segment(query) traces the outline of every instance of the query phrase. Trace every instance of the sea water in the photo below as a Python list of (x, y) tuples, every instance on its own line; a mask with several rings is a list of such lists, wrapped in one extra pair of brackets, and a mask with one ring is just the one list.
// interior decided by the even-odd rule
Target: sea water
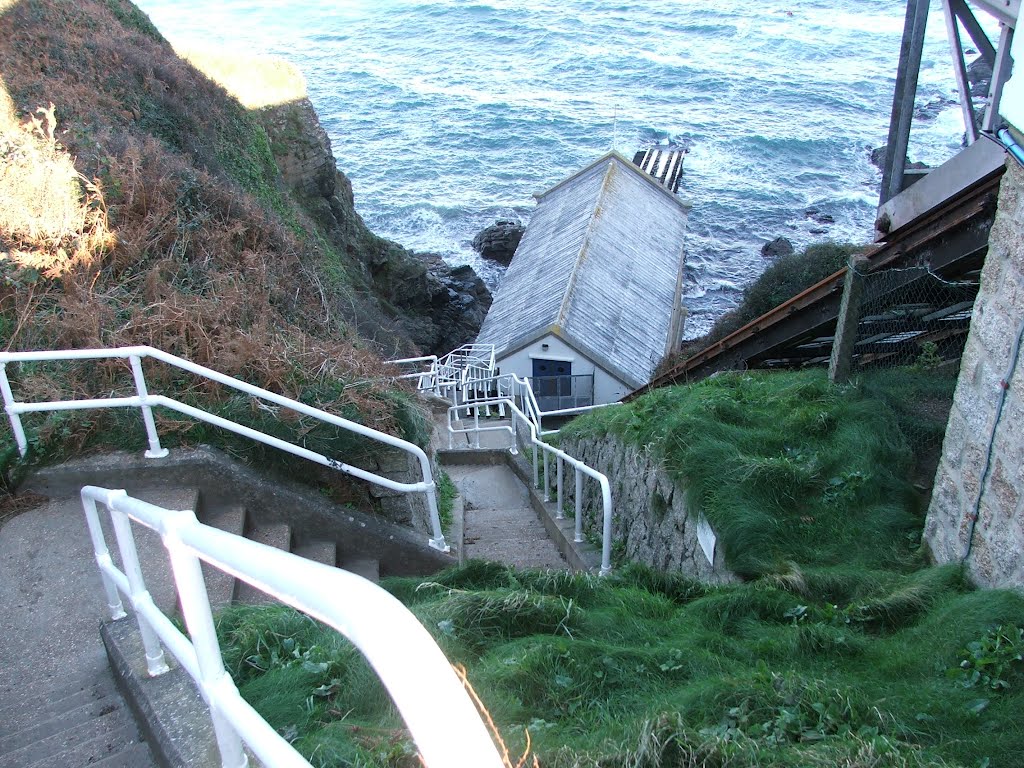
[[(762, 244), (782, 234), (799, 248), (818, 241), (866, 242), (872, 235), (881, 173), (869, 161), (870, 150), (886, 142), (904, 15), (904, 4), (890, 0), (759, 0), (619, 0), (352, 0), (345, 2), (142, 0), (139, 4), (175, 45), (212, 45), (285, 57), (302, 69), (313, 102), (330, 137), (339, 166), (353, 181), (357, 209), (374, 231), (415, 250), (439, 253), (452, 264), (472, 264), (493, 288), (500, 280), (501, 268), (479, 259), (469, 244), (477, 231), (503, 217), (529, 222), (534, 196), (614, 148), (629, 156), (650, 144), (671, 142), (688, 147), (680, 195), (692, 203), (687, 250), (687, 337), (700, 336), (768, 264), (760, 254)], [(957, 152), (963, 136), (941, 12), (931, 16), (918, 97), (921, 115), (912, 138), (910, 157), (935, 166)], [(835, 220), (824, 224), (806, 214), (812, 206)]]

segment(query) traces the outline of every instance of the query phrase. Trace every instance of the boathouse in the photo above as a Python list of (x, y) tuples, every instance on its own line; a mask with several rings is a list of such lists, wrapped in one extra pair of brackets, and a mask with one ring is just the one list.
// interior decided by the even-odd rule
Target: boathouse
[(485, 319), (477, 341), (495, 346), (495, 358), (501, 372), (530, 378), (542, 411), (613, 402), (648, 382), (662, 357), (679, 349), (685, 317), (682, 296), (685, 257), (684, 244), (689, 206), (653, 177), (616, 152), (612, 151), (538, 196), (538, 204)]

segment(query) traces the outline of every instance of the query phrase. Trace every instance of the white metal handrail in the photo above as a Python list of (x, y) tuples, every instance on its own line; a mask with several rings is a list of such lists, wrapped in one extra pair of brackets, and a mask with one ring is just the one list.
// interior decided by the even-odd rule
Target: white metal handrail
[[(535, 486), (541, 483), (537, 455), (543, 454), (543, 488), (545, 501), (550, 501), (549, 455), (554, 456), (556, 464), (556, 519), (564, 519), (563, 504), (563, 463), (568, 463), (575, 471), (575, 522), (574, 541), (579, 543), (584, 541), (582, 530), (582, 489), (583, 475), (587, 475), (598, 482), (601, 489), (603, 510), (601, 576), (611, 572), (612, 501), (609, 481), (605, 475), (542, 440), (534, 423), (516, 404), (512, 398), (496, 398), (474, 402), (474, 420), (472, 426), (461, 429), (454, 429), (453, 421), (458, 419), (458, 412), (465, 409), (465, 405), (454, 405), (448, 409), (448, 429), (450, 437), (455, 434), (475, 434), (475, 446), (479, 448), (479, 433), (490, 431), (509, 431), (512, 436), (512, 454), (518, 453), (517, 445), (519, 432), (516, 427), (516, 419), (522, 421), (529, 429), (530, 443), (533, 448), (533, 478)], [(512, 425), (479, 425), (479, 411), (482, 407), (506, 407), (511, 415)]]
[[(249, 583), (268, 594), (341, 632), (364, 655), (390, 694), (427, 766), (434, 768), (498, 768), (504, 764), (466, 689), (431, 636), (399, 600), (366, 579), (200, 523), (192, 510), (167, 510), (133, 498), (124, 491), (87, 486), (80, 492), (112, 619), (126, 617), (120, 594), (126, 595), (136, 614), (145, 649), (149, 674), (154, 677), (168, 670), (161, 641), (194, 680), (209, 708), (223, 768), (244, 768), (248, 763), (242, 744), (247, 745), (264, 765), (276, 768), (307, 768), (310, 764), (241, 697), (223, 664), (200, 560)], [(167, 551), (188, 636), (179, 631), (153, 601), (142, 576), (131, 520), (158, 532)], [(110, 512), (123, 570), (119, 569), (108, 551), (96, 504), (101, 502)]]
[[(27, 352), (0, 352), (0, 386), (6, 411), (21, 455), (26, 456), (28, 443), (20, 417), (24, 413), (101, 408), (136, 407), (141, 410), (149, 444), (146, 458), (163, 458), (168, 452), (161, 446), (152, 412), (154, 406), (164, 407), (380, 486), (403, 493), (423, 493), (426, 498), (433, 534), (429, 541), (430, 546), (444, 552), (449, 551), (441, 526), (434, 481), (429, 459), (421, 448), (412, 443), (261, 388), (152, 347), (139, 346), (110, 349), (67, 350)], [(151, 358), (250, 395), (401, 450), (413, 456), (419, 464), (423, 480), (415, 483), (398, 482), (236, 423), (165, 396), (149, 394), (141, 363), (143, 358)], [(12, 362), (37, 362), (98, 359), (127, 359), (130, 363), (137, 392), (136, 396), (26, 403), (15, 400), (5, 367)]]
[(579, 415), (598, 409), (621, 405), (621, 401), (545, 411), (541, 411), (529, 380), (510, 373), (487, 377), (468, 381), (471, 386), (466, 386), (461, 404), (466, 411), (479, 403), (484, 407), (481, 401), (491, 398), (509, 398), (520, 401), (524, 412), (537, 428), (540, 436), (557, 434), (559, 430), (544, 430), (542, 425), (544, 417)]

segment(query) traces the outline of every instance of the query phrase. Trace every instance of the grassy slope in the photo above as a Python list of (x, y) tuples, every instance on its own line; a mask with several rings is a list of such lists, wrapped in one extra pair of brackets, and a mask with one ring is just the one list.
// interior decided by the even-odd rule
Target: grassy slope
[(934, 390), (952, 391), (953, 379), (898, 370), (864, 377), (849, 387), (831, 387), (823, 370), (791, 373), (755, 372), (719, 375), (690, 386), (662, 388), (628, 405), (596, 411), (562, 431), (561, 438), (612, 436), (652, 451), (687, 494), (690, 509), (702, 511), (716, 530), (730, 568), (743, 575), (756, 576), (785, 567), (788, 560), (807, 566), (856, 565), (863, 568), (892, 568), (903, 570), (918, 563), (915, 554), (925, 511), (909, 481), (912, 453), (907, 435), (920, 419), (916, 414), (893, 410), (889, 402), (911, 402)]
[[(542, 766), (855, 766), (1012, 767), (1018, 765), (1024, 738), (1017, 722), (1024, 698), (1024, 637), (993, 651), (993, 627), (1024, 626), (1024, 595), (1005, 591), (974, 591), (956, 567), (928, 568), (917, 550), (921, 519), (919, 503), (903, 476), (911, 461), (903, 430), (914, 417), (891, 410), (885, 399), (933, 387), (901, 375), (831, 391), (817, 373), (719, 376), (693, 387), (662, 391), (577, 423), (576, 430), (633, 439), (661, 455), (670, 470), (695, 486), (694, 499), (718, 527), (732, 563), (747, 564), (749, 582), (717, 589), (629, 564), (605, 578), (519, 571), (477, 562), (427, 581), (391, 580), (384, 585), (414, 610), (454, 662), (461, 663), (516, 754), (528, 729)], [(235, 609), (219, 621), (229, 664), (245, 695), (319, 765), (412, 765), (400, 726), (372, 675), (350, 647), (309, 620), (288, 611)], [(1005, 690), (958, 670), (975, 653), (1009, 686)]]
[[(386, 430), (400, 432), (414, 422), (399, 391), (348, 385), (383, 373), (378, 350), (408, 350), (408, 340), (380, 312), (358, 256), (334, 249), (282, 188), (264, 129), (240, 103), (173, 51), (141, 12), (126, 0), (23, 0), (4, 4), (0, 14), (0, 288), (0, 333), (6, 348), (21, 349), (149, 344)], [(16, 366), (9, 371), (21, 396), (90, 396), (124, 389), (130, 380), (123, 365), (77, 366)], [(38, 444), (75, 450), (89, 440), (135, 448), (143, 443), (135, 414), (75, 415), (31, 422)], [(171, 385), (186, 399), (219, 402), (223, 412), (275, 423), (277, 432), (306, 434), (304, 423), (270, 420), (248, 402), (154, 367), (146, 373), (158, 385)], [(164, 414), (162, 431), (172, 440), (207, 440), (216, 435)], [(370, 325), (374, 342), (359, 334)]]
[[(1024, 699), (1024, 674), (1006, 674), (1008, 690), (964, 686), (955, 673), (970, 643), (984, 638), (993, 624), (1024, 624), (1024, 597), (1009, 592), (971, 592), (953, 567), (890, 578), (883, 588), (872, 576), (831, 580), (832, 597), (859, 595), (836, 608), (784, 584), (757, 583), (713, 589), (632, 566), (604, 579), (515, 571), (475, 562), (421, 586), (414, 580), (391, 580), (385, 585), (412, 606), (453, 662), (466, 664), (470, 678), (516, 756), (524, 749), (527, 728), (542, 766), (1000, 766), (1015, 767), (1024, 739), (1016, 721)], [(287, 610), (239, 608), (220, 617), (227, 662), (246, 697), (316, 765), (414, 765), (405, 736), (374, 675), (351, 647), (307, 618)], [(869, 620), (856, 607), (872, 606)]]

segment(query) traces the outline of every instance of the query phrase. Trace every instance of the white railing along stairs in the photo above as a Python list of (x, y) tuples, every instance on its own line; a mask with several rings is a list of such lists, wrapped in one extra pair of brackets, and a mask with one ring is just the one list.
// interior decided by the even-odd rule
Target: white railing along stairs
[[(587, 476), (599, 484), (603, 515), (602, 522), (602, 551), (600, 572), (603, 576), (611, 571), (611, 558), (613, 510), (609, 481), (604, 474), (546, 442), (544, 436), (556, 434), (559, 430), (543, 430), (543, 417), (575, 415), (617, 403), (604, 404), (544, 412), (540, 410), (529, 380), (512, 374), (497, 374), (494, 345), (466, 345), (439, 359), (433, 356), (389, 361), (396, 365), (430, 365), (424, 369), (405, 374), (401, 378), (416, 379), (420, 390), (429, 391), (452, 402), (447, 419), (450, 448), (455, 434), (464, 434), (472, 438), (472, 447), (480, 449), (480, 434), (491, 432), (508, 432), (511, 437), (510, 453), (517, 454), (520, 442), (531, 449), (534, 486), (543, 488), (545, 502), (550, 502), (549, 462), (553, 458), (555, 463), (556, 519), (564, 519), (564, 465), (568, 464), (574, 471), (575, 526), (574, 542), (583, 543), (583, 479)], [(491, 416), (493, 411), (497, 416), (510, 419), (510, 424), (481, 423), (481, 417)], [(457, 422), (465, 423), (471, 417), (470, 426), (456, 427)], [(541, 461), (543, 465), (543, 483), (540, 471)]]
[[(402, 716), (425, 764), (431, 768), (498, 768), (504, 764), (467, 691), (439, 647), (413, 614), (388, 592), (363, 578), (200, 523), (191, 510), (166, 510), (128, 496), (124, 491), (87, 486), (81, 490), (82, 500), (112, 619), (126, 618), (121, 595), (127, 596), (140, 627), (149, 675), (158, 676), (168, 671), (163, 648), (167, 648), (196, 684), (210, 711), (223, 768), (243, 768), (249, 763), (242, 745), (246, 745), (264, 765), (276, 768), (308, 768), (310, 764), (244, 700), (225, 669), (217, 639), (201, 561), (226, 572), (339, 631), (357, 647), (377, 673)], [(188, 635), (183, 634), (155, 604), (144, 581), (131, 522), (156, 530), (167, 550)], [(119, 568), (107, 547), (97, 505), (109, 509), (121, 562)]]
[[(125, 348), (22, 352), (0, 352), (0, 392), (21, 455), (26, 456), (29, 443), (20, 417), (26, 413), (109, 408), (138, 408), (141, 413), (149, 445), (146, 458), (158, 459), (167, 456), (167, 450), (161, 446), (153, 413), (154, 406), (166, 408), (374, 484), (402, 493), (422, 493), (426, 499), (432, 532), (429, 542), (431, 547), (445, 552), (449, 550), (441, 527), (434, 480), (429, 459), (420, 446), (362, 425), (151, 347), (139, 346)], [(226, 386), (262, 401), (290, 409), (300, 414), (406, 452), (418, 462), (423, 477), (418, 483), (404, 483), (395, 481), (216, 415), (168, 396), (151, 393), (141, 364), (144, 359), (151, 359)], [(124, 358), (129, 362), (136, 392), (134, 396), (39, 402), (20, 402), (15, 398), (7, 372), (8, 364), (66, 361), (92, 361)]]

